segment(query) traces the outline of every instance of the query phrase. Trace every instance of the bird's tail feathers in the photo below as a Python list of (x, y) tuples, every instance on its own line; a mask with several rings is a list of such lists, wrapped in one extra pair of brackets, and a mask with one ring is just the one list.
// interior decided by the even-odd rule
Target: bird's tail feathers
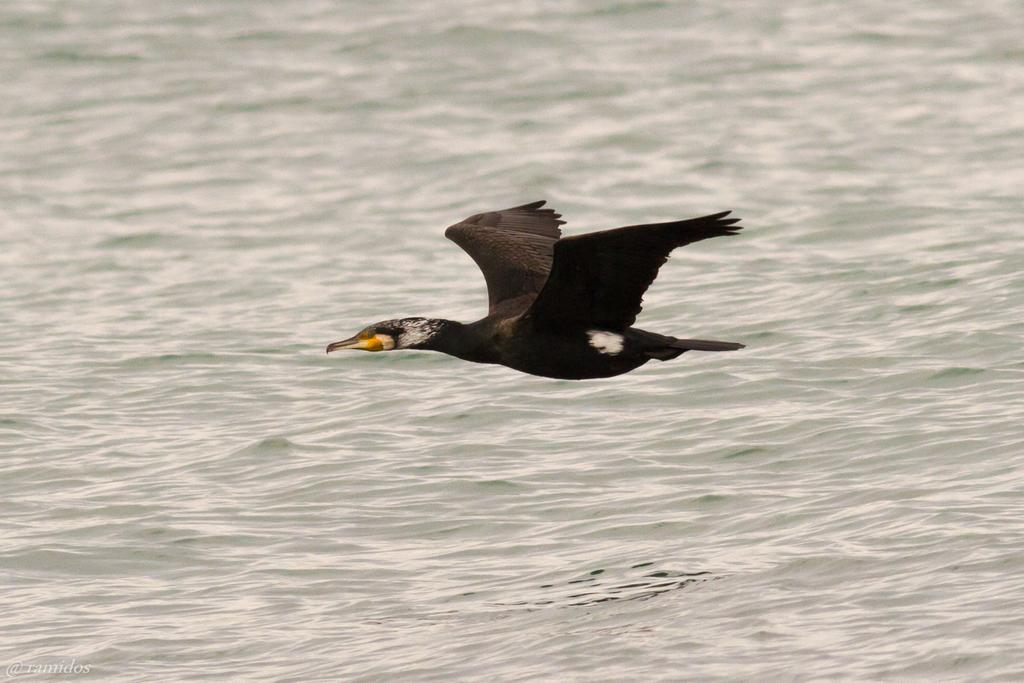
[(740, 343), (708, 340), (682, 339), (668, 338), (666, 343), (646, 350), (646, 355), (654, 359), (665, 361), (673, 359), (685, 352), (690, 350), (709, 351), (731, 351), (741, 349), (746, 346)]
[(672, 347), (687, 350), (714, 351), (731, 351), (745, 348), (745, 345), (741, 343), (709, 340), (681, 339), (675, 339), (671, 345)]

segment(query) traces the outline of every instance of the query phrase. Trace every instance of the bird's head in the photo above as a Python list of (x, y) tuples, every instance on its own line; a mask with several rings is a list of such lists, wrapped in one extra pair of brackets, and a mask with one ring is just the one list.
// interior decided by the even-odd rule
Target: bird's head
[(403, 318), (376, 323), (367, 327), (351, 338), (329, 344), (326, 349), (327, 354), (336, 350), (347, 349), (364, 350), (373, 352), (400, 349), (410, 349), (425, 348), (428, 343), (445, 325), (447, 321), (422, 318)]

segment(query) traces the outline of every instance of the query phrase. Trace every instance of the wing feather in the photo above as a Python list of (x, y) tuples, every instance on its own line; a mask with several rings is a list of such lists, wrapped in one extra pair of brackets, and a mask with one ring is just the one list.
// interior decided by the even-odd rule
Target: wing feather
[(477, 214), (447, 228), (445, 236), (457, 244), (471, 256), (483, 273), (488, 289), (489, 313), (527, 308), (544, 285), (551, 268), (554, 246), (561, 234), (560, 225), (565, 224), (560, 215), (551, 209), (543, 209), (544, 200), (512, 208)]
[(554, 245), (553, 265), (547, 281), (529, 309), (528, 316), (538, 325), (548, 327), (576, 327), (591, 326), (616, 330), (630, 327), (641, 310), (643, 295), (657, 275), (658, 271), (674, 248), (712, 237), (734, 235), (741, 229), (736, 218), (726, 218), (729, 211), (693, 219), (656, 224), (630, 226), (569, 237), (559, 241)]

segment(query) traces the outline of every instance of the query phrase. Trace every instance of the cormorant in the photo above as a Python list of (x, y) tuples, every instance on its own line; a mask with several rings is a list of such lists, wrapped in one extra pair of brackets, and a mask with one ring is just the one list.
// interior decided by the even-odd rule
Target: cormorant
[(348, 339), (327, 345), (327, 353), (340, 349), (375, 351), (414, 349), (440, 351), (468, 361), (503, 365), (529, 374), (562, 379), (581, 379), (609, 377), (629, 372), (653, 359), (670, 360), (689, 350), (728, 351), (745, 347), (741, 343), (674, 338), (631, 327), (641, 309), (642, 297), (673, 249), (707, 238), (737, 234), (739, 218), (726, 218), (728, 211), (689, 220), (630, 226), (561, 238), (561, 215), (539, 201), (512, 208), (477, 214), (447, 228), (445, 235), (467, 252), (482, 270), (488, 290), (489, 312), (483, 319), (467, 324), (448, 320), (414, 317), (377, 322)]

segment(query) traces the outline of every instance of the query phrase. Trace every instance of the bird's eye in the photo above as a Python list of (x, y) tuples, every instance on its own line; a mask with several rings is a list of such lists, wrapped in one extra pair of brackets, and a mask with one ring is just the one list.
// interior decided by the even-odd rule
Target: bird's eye
[(364, 330), (358, 334), (358, 339), (363, 340), (367, 340), (375, 336), (368, 330)]

